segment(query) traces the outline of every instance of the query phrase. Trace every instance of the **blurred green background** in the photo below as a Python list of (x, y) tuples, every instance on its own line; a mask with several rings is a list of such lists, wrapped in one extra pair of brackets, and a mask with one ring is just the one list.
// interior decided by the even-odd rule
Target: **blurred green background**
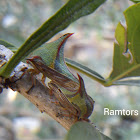
[[(75, 34), (67, 41), (65, 49), (65, 56), (85, 65), (96, 71), (107, 78), (111, 72), (112, 68), (113, 47), (115, 27), (120, 20), (124, 23), (123, 11), (133, 3), (128, 0), (106, 0), (108, 1), (95, 11), (95, 13), (80, 19), (72, 24), (66, 29), (55, 36), (52, 40), (59, 38), (62, 35), (69, 32), (73, 32)], [(81, 74), (84, 79), (87, 92), (96, 102), (94, 111), (90, 118), (100, 131), (109, 136), (115, 140), (140, 140), (140, 93), (140, 87), (122, 86), (118, 86), (104, 87), (84, 75)], [(4, 90), (0, 97), (0, 140), (63, 140), (66, 133), (66, 130), (55, 121), (47, 115), (39, 112), (39, 110), (26, 99), (16, 92), (9, 90)], [(67, 0), (0, 0), (0, 38), (9, 42), (19, 47), (38, 27), (58, 10), (61, 6), (67, 2)], [(105, 116), (103, 112), (105, 107), (113, 109), (139, 110), (139, 116)]]

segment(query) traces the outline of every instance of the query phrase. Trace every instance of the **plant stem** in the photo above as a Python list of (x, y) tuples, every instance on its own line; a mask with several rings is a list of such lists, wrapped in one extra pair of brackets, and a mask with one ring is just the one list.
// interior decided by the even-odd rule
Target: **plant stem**
[(140, 64), (138, 64), (128, 69), (119, 75), (114, 78), (115, 79), (110, 79), (108, 78), (105, 83), (104, 86), (106, 86), (117, 85), (112, 82), (114, 82), (121, 79), (122, 78), (129, 73), (140, 67)]
[(84, 74), (90, 78), (94, 80), (103, 85), (105, 85), (106, 80), (99, 74), (96, 72), (83, 65), (76, 62), (72, 60), (65, 58), (65, 60), (68, 66)]

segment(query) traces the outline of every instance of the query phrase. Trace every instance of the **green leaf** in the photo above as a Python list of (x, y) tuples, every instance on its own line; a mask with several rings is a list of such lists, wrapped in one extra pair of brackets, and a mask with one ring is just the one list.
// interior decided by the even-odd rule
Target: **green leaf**
[(140, 0), (129, 0), (131, 1), (135, 3), (136, 3), (140, 2)]
[[(134, 32), (132, 38), (132, 49), (136, 63), (139, 64), (140, 64), (140, 23), (134, 30)], [(140, 76), (140, 73), (139, 74)]]
[(133, 35), (133, 33), (135, 29), (140, 23), (140, 15), (139, 17), (140, 9), (140, 4), (136, 4), (132, 6), (125, 10), (124, 13), (126, 21), (127, 27), (128, 36), (128, 40), (130, 43)]
[(92, 125), (90, 123), (86, 122), (78, 122), (76, 123), (71, 127), (66, 136), (65, 140), (111, 140), (110, 138), (104, 135)]
[(8, 48), (13, 52), (16, 52), (18, 48), (12, 44), (3, 40), (0, 39), (0, 44), (3, 45)]
[[(140, 4), (136, 4), (127, 9), (124, 13), (126, 19), (127, 29), (127, 30), (119, 23), (117, 27), (115, 32), (115, 36), (117, 41), (117, 43), (114, 43), (114, 49), (113, 66), (113, 70), (108, 79), (108, 82), (105, 84), (108, 85), (108, 86), (116, 83), (113, 83), (118, 80), (123, 78), (130, 77), (140, 76), (140, 55), (140, 42), (139, 38), (140, 34), (140, 17), (138, 13), (140, 13)], [(126, 56), (126, 53), (129, 57), (124, 56), (124, 53)], [(120, 83), (123, 84), (123, 82)]]
[(57, 33), (66, 28), (67, 26), (81, 17), (90, 14), (96, 10), (100, 5), (106, 1), (107, 0), (69, 0), (67, 4), (66, 4), (53, 16), (47, 21), (25, 41), (25, 42), (13, 56), (10, 60), (5, 66), (1, 68), (0, 73), (1, 76), (5, 77), (9, 77), (10, 74), (16, 65), (23, 59), (27, 56), (34, 50), (43, 44), (47, 41), (53, 36)]

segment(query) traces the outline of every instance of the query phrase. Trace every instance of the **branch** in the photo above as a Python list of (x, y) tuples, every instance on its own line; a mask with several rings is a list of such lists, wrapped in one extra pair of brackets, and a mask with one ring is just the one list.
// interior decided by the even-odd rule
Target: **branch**
[[(48, 87), (41, 84), (40, 80), (36, 79), (36, 77), (32, 76), (28, 71), (27, 73), (28, 65), (22, 62), (19, 63), (19, 64), (14, 70), (8, 79), (3, 79), (5, 78), (0, 77), (0, 85), (2, 88), (6, 87), (10, 88), (15, 91), (17, 91), (35, 105), (40, 111), (42, 113), (44, 112), (50, 116), (68, 130), (69, 130), (71, 126), (75, 123), (76, 117), (77, 116), (70, 115), (68, 111), (64, 109), (61, 105), (56, 103), (57, 101), (57, 99), (53, 96), (54, 95), (50, 96)], [(6, 48), (2, 45), (0, 45), (0, 67), (1, 67), (11, 58), (13, 54), (10, 50)], [(33, 81), (36, 81), (34, 86), (32, 88)], [(32, 90), (29, 90), (30, 89)]]

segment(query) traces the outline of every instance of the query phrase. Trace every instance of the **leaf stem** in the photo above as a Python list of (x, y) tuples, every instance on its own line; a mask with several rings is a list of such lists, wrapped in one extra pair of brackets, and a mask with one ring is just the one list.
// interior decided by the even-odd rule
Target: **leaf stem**
[(133, 71), (138, 68), (140, 67), (140, 64), (138, 64), (128, 69), (119, 75), (114, 78), (115, 79), (110, 79), (108, 78), (105, 83), (104, 86), (108, 86), (115, 85), (117, 84), (113, 83), (114, 82), (118, 80), (119, 80), (132, 71)]
[(68, 66), (84, 74), (94, 80), (103, 85), (105, 85), (106, 80), (99, 74), (96, 72), (85, 66), (74, 61), (67, 58), (65, 58), (65, 60)]

